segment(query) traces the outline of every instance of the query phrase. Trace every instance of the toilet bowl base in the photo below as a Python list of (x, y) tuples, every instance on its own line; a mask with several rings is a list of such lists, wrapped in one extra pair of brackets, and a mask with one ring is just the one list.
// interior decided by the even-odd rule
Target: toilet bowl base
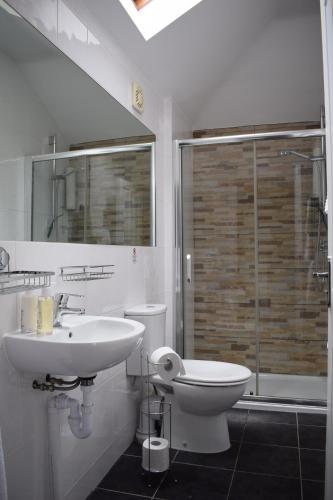
[[(171, 404), (172, 411), (171, 440), (171, 444), (172, 448), (187, 451), (201, 453), (216, 453), (224, 451), (230, 448), (230, 442), (227, 418), (225, 411), (218, 415), (209, 416), (205, 415), (196, 415), (185, 412), (180, 409), (175, 399), (171, 394), (167, 399)], [(163, 424), (164, 435), (170, 442), (169, 429), (169, 422), (166, 420)]]

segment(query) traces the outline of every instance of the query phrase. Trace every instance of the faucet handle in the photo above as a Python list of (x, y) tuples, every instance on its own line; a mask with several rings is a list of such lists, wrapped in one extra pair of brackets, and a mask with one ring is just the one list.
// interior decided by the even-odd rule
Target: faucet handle
[(75, 297), (84, 298), (84, 295), (71, 293), (64, 292), (60, 292), (55, 295), (57, 297), (63, 296), (64, 297), (71, 297), (69, 296)]
[(84, 298), (84, 295), (78, 294), (69, 293), (65, 292), (60, 292), (55, 295), (55, 301), (58, 305), (62, 305), (66, 306), (68, 302), (69, 297), (73, 297)]
[(68, 307), (68, 303), (69, 297), (79, 297), (83, 299), (84, 295), (68, 293), (64, 292), (60, 292), (55, 295), (54, 314), (54, 326), (61, 327), (61, 317), (65, 314), (85, 314), (85, 308), (72, 308)]

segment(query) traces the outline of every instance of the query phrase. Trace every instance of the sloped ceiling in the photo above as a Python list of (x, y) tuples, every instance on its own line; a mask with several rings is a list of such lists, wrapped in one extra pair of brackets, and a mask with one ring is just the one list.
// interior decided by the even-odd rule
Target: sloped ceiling
[[(216, 93), (230, 75), (267, 29), (279, 19), (301, 16), (316, 16), (319, 20), (319, 2), (315, 0), (204, 0), (185, 15), (147, 42), (142, 37), (118, 1), (114, 0), (81, 0), (107, 32), (113, 37), (122, 49), (141, 69), (156, 87), (160, 94), (173, 97), (187, 115), (195, 122), (209, 96)], [(284, 72), (282, 56), (276, 62)]]

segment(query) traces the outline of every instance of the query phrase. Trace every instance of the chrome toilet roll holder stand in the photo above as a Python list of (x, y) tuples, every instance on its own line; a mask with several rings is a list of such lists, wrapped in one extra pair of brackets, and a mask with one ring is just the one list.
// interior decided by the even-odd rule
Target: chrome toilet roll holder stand
[[(149, 441), (148, 452), (148, 472), (153, 473), (157, 471), (151, 470), (151, 422), (152, 417), (159, 417), (161, 424), (161, 438), (164, 438), (164, 432), (166, 423), (165, 421), (168, 416), (169, 420), (169, 438), (168, 442), (169, 452), (169, 466), (167, 470), (170, 468), (171, 459), (172, 439), (172, 406), (170, 402), (163, 401), (159, 400), (154, 400), (149, 393), (149, 387), (147, 393), (147, 398), (148, 406), (147, 411), (143, 410), (143, 413), (147, 415), (148, 419), (148, 437)], [(148, 354), (146, 356), (147, 376), (148, 386), (150, 379), (150, 366), (164, 366), (167, 371), (172, 370), (173, 366), (172, 360), (168, 358), (165, 362), (161, 362), (157, 363), (150, 361)], [(154, 410), (156, 406), (160, 408), (155, 411), (151, 411), (151, 405), (154, 405)]]
[(150, 361), (148, 355), (147, 356), (147, 360), (148, 364), (147, 367), (147, 371), (149, 371), (149, 364), (155, 366), (164, 366), (166, 371), (171, 371), (173, 368), (173, 363), (172, 361), (168, 356), (165, 362), (154, 362)]

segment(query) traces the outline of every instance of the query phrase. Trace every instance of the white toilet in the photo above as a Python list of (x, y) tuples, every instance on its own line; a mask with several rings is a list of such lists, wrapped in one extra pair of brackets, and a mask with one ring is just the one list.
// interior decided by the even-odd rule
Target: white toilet
[[(183, 360), (186, 374), (177, 376), (173, 381), (167, 383), (154, 373), (153, 367), (149, 367), (149, 373), (152, 373), (151, 382), (172, 406), (172, 428), (171, 443), (173, 448), (202, 453), (214, 453), (226, 450), (230, 447), (228, 426), (225, 411), (231, 408), (245, 392), (246, 385), (251, 376), (250, 370), (243, 366), (229, 363), (199, 360)], [(146, 326), (146, 330), (141, 351), (134, 352), (127, 361), (127, 375), (147, 375), (146, 352), (149, 356), (157, 348), (165, 345), (165, 322), (166, 306), (159, 304), (145, 304), (125, 310), (125, 317), (141, 322)], [(165, 433), (168, 438), (169, 423), (164, 422)]]

